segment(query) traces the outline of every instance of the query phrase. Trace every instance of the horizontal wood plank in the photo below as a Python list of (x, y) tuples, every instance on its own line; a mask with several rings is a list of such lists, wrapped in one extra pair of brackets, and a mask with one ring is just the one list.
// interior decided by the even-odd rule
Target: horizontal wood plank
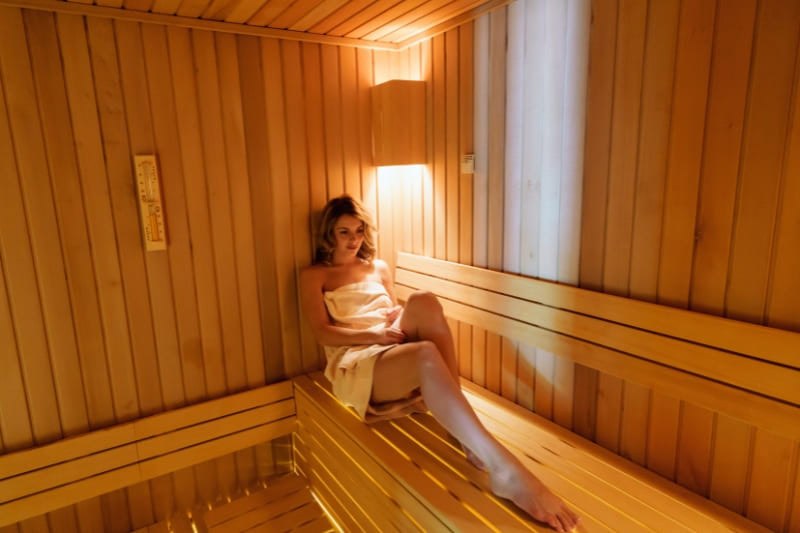
[(476, 287), (553, 307), (572, 311), (662, 334), (800, 369), (800, 334), (785, 330), (758, 325), (578, 288), (567, 285), (474, 267), (406, 253), (398, 252), (398, 268), (425, 274), (466, 285)]
[(564, 335), (584, 340), (622, 352), (663, 364), (789, 402), (800, 405), (800, 371), (764, 361), (738, 355), (698, 344), (590, 316), (595, 312), (593, 308), (580, 308), (575, 312), (521, 299), (514, 293), (498, 293), (398, 268), (397, 283), (433, 292), (439, 296)]
[[(800, 426), (796, 422), (800, 416), (800, 408), (718, 382), (632, 356), (522, 322), (445, 299), (440, 298), (445, 314), (455, 319), (563, 356), (589, 367), (660, 390), (707, 408), (725, 413), (731, 416), (795, 439), (800, 438)], [(400, 300), (406, 299), (415, 289), (398, 284), (395, 292)]]
[(0, 526), (5, 525), (114, 490), (292, 433), (296, 427), (292, 382), (287, 381), (201, 403), (31, 449), (0, 456)]

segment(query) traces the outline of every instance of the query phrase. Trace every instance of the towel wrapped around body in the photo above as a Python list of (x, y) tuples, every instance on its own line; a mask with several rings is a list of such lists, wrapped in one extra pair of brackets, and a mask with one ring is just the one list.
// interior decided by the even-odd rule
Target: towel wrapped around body
[[(334, 394), (343, 403), (353, 408), (363, 420), (369, 423), (401, 416), (417, 411), (427, 411), (418, 389), (414, 391), (406, 398), (396, 401), (378, 404), (370, 402), (375, 363), (382, 354), (398, 344), (381, 345), (374, 344), (353, 346), (324, 346), (327, 362), (325, 374), (332, 384)], [(393, 307), (393, 303), (384, 286), (378, 281), (365, 281), (348, 284), (324, 293), (324, 302), (334, 325), (354, 329), (381, 330), (385, 325), (387, 311)]]

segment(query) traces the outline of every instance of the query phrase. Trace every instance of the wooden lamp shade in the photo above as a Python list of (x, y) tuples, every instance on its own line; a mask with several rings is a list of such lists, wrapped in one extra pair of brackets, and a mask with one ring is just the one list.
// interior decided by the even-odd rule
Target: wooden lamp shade
[(426, 159), (425, 96), (425, 81), (391, 80), (372, 88), (372, 106), (373, 160), (374, 166), (382, 166), (424, 164)]

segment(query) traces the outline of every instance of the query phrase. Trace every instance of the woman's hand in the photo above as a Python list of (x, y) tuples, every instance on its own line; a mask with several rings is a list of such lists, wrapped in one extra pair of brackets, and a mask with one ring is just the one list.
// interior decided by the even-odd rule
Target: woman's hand
[(400, 315), (404, 307), (398, 305), (398, 306), (393, 307), (386, 310), (385, 319), (385, 324), (388, 326), (392, 325), (397, 319)]
[(401, 330), (399, 328), (388, 326), (376, 332), (376, 337), (375, 344), (385, 345), (401, 343), (405, 341), (406, 337), (405, 333)]

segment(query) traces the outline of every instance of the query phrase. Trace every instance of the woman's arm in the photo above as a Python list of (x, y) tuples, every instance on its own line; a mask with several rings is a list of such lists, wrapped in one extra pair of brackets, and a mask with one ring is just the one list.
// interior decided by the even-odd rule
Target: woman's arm
[(300, 271), (300, 290), (301, 302), (304, 313), (318, 342), (328, 346), (379, 344), (399, 343), (403, 339), (394, 339), (391, 332), (384, 331), (380, 332), (339, 327), (331, 324), (323, 299), (323, 286), (324, 278), (317, 269), (310, 268)]
[(380, 275), (382, 283), (386, 289), (391, 299), (394, 306), (399, 306), (394, 292), (392, 274), (386, 262), (380, 259), (375, 259), (374, 262), (376, 270)]

